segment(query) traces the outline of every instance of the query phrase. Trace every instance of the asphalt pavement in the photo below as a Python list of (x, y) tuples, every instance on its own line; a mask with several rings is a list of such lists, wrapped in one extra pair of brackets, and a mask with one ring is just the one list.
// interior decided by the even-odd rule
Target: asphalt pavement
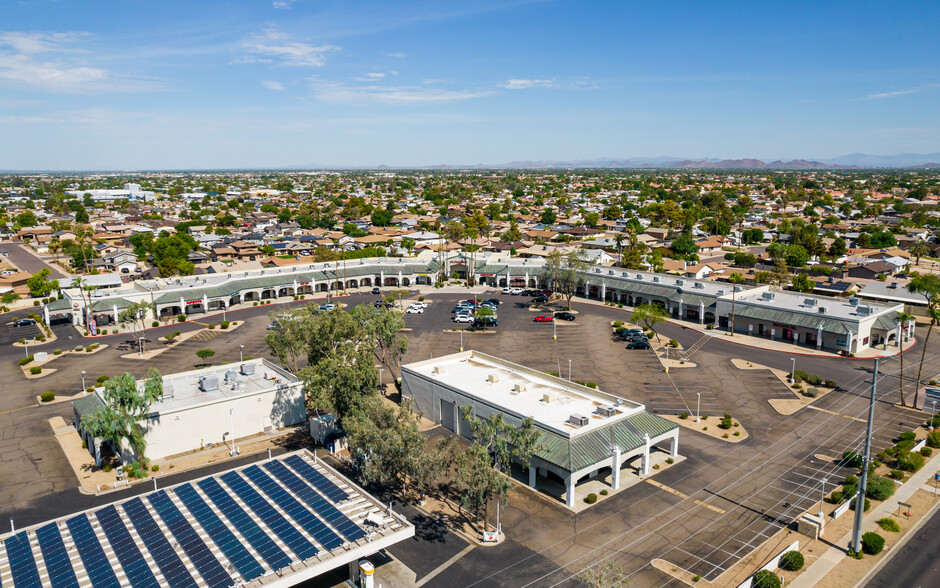
[(22, 271), (34, 274), (38, 272), (44, 267), (50, 269), (50, 278), (55, 279), (63, 279), (68, 277), (60, 269), (53, 265), (48, 264), (31, 251), (24, 245), (13, 243), (0, 244), (0, 250), (9, 261)]
[(902, 548), (895, 550), (887, 564), (866, 584), (866, 588), (927, 588), (938, 585), (938, 578), (940, 578), (940, 561), (937, 556), (940, 551), (940, 510), (938, 510), (925, 525), (920, 528), (907, 542)]

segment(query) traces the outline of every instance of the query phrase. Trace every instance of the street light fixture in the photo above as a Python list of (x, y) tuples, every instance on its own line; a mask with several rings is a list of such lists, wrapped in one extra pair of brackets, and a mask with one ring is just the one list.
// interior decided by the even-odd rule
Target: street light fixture
[(929, 427), (932, 429), (936, 428), (934, 425), (934, 420), (936, 409), (936, 400), (931, 400), (931, 418), (929, 422)]
[(700, 393), (698, 392), (696, 393), (697, 397), (697, 407), (696, 411), (695, 422), (697, 423), (699, 422), (700, 414)]
[(568, 380), (570, 383), (571, 379), (571, 372), (572, 360), (570, 359), (568, 359), (569, 368), (568, 373)]
[(240, 349), (240, 362), (242, 362), (244, 361), (243, 357), (243, 353), (244, 345), (242, 344), (239, 345)]
[(790, 381), (789, 383), (791, 384), (795, 383), (795, 358), (791, 358), (792, 366), (791, 368)]
[(81, 370), (82, 388), (82, 392), (84, 393), (87, 389), (85, 383), (85, 376), (86, 372), (85, 370)]
[(821, 496), (819, 509), (819, 513), (820, 525), (822, 525), (823, 517), (824, 517), (823, 510), (823, 506), (825, 495), (825, 486), (827, 482), (827, 478), (823, 478), (822, 481), (821, 492)]

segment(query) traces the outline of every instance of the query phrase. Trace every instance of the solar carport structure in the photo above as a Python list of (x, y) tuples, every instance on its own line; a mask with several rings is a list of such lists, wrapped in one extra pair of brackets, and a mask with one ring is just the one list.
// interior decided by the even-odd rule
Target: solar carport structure
[(57, 519), (0, 537), (0, 587), (169, 587), (290, 586), (342, 566), (352, 563), (413, 535), (415, 527), (307, 452), (300, 451)]

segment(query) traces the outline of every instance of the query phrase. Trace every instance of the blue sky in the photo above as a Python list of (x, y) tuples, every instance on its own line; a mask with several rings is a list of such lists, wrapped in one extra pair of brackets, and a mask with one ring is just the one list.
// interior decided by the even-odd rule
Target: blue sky
[(936, 2), (647, 2), (466, 0), (462, 1), (244, 0), (154, 1), (2, 0), (0, 16), (0, 169), (132, 169), (469, 164), (523, 160), (655, 156), (785, 159), (832, 157), (854, 153), (940, 152), (940, 5)]

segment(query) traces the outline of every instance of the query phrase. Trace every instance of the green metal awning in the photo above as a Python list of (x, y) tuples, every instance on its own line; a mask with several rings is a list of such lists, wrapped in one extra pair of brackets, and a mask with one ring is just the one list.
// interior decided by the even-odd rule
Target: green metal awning
[(735, 316), (760, 320), (797, 327), (816, 329), (822, 327), (824, 331), (836, 334), (857, 334), (857, 328), (850, 323), (822, 315), (812, 315), (752, 306), (743, 306), (736, 309)]
[(71, 309), (71, 301), (67, 298), (63, 298), (61, 299), (57, 299), (45, 305), (46, 309), (52, 312), (62, 311)]
[(876, 320), (872, 328), (886, 331), (890, 331), (894, 330), (898, 327), (899, 319), (898, 317), (899, 313), (895, 311), (885, 315), (879, 316)]
[(83, 419), (97, 413), (99, 409), (104, 407), (104, 404), (97, 394), (93, 393), (75, 400), (72, 403), (74, 408), (80, 419)]
[(128, 307), (132, 304), (124, 298), (109, 298), (105, 300), (92, 301), (92, 310), (95, 312), (102, 312), (113, 311), (115, 305), (119, 311)]

